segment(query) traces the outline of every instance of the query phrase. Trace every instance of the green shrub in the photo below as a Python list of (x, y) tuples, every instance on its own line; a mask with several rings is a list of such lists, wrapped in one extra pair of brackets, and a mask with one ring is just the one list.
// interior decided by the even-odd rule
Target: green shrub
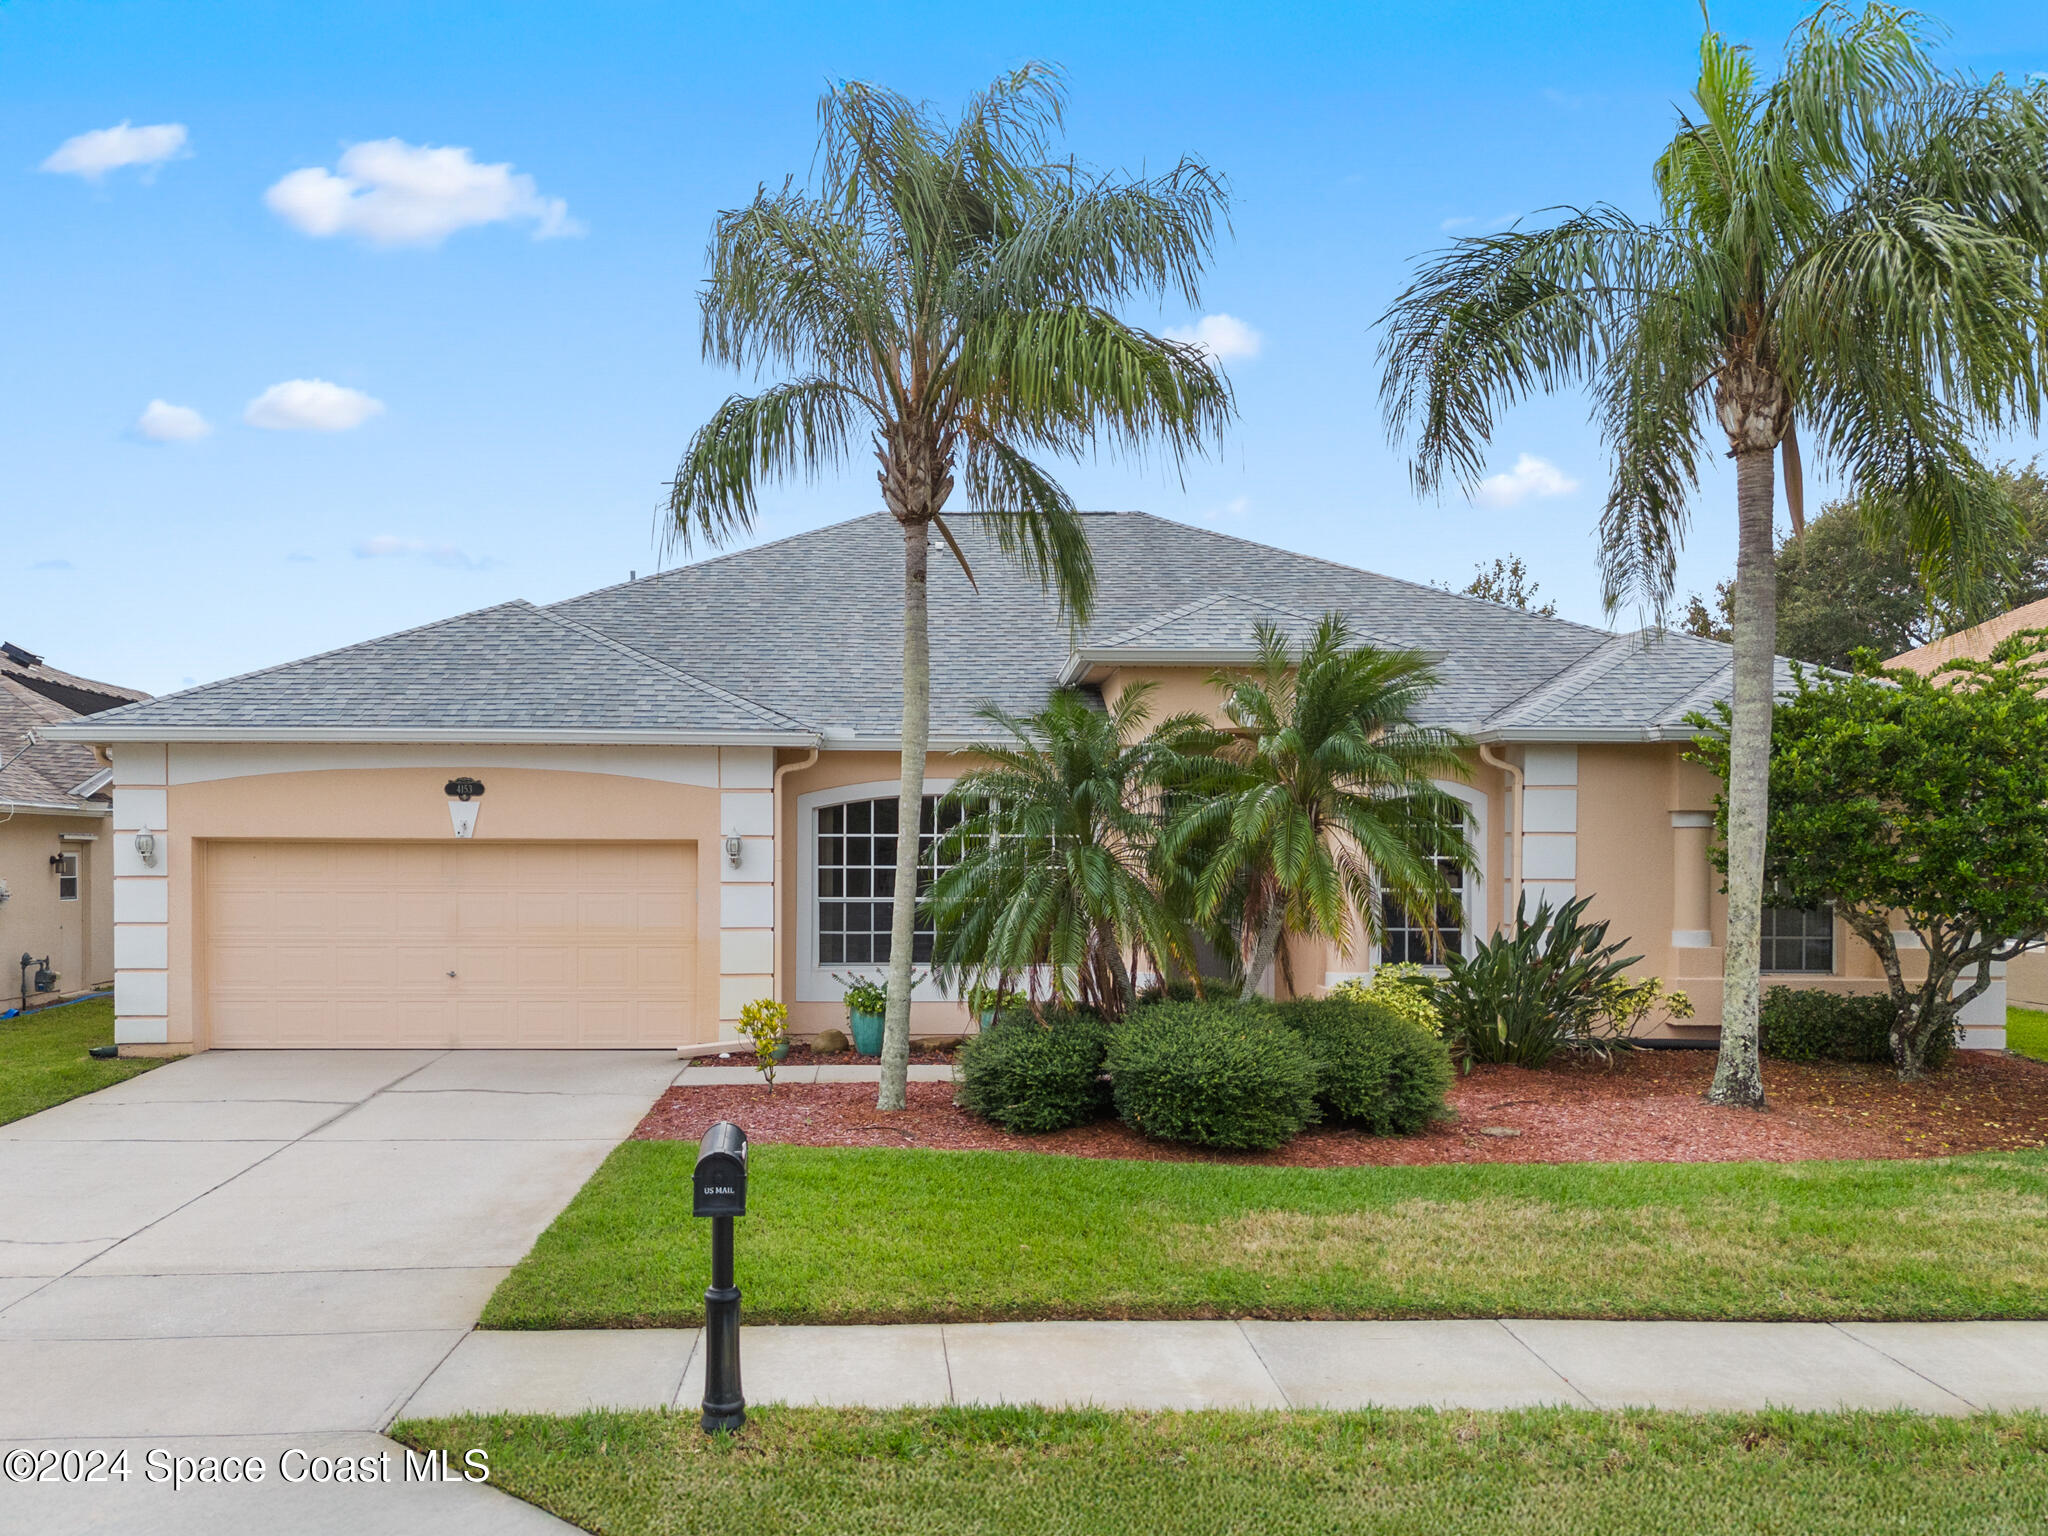
[(1587, 1045), (1598, 1038), (1610, 988), (1641, 956), (1617, 959), (1626, 942), (1607, 943), (1608, 921), (1583, 922), (1589, 898), (1581, 897), (1553, 909), (1541, 899), (1533, 917), (1518, 910), (1514, 932), (1499, 933), (1479, 943), (1470, 957), (1447, 954), (1448, 974), (1435, 987), (1435, 999), (1468, 1062), (1505, 1063), (1532, 1068), (1542, 1066), (1557, 1049)]
[(1282, 1023), (1269, 1005), (1166, 1002), (1138, 1008), (1110, 1037), (1107, 1059), (1116, 1110), (1125, 1123), (1150, 1136), (1204, 1146), (1240, 1150), (1267, 1150), (1281, 1145), (1316, 1118), (1317, 1067), (1300, 1038)]
[(1421, 966), (1409, 963), (1386, 963), (1376, 967), (1369, 980), (1353, 979), (1338, 984), (1327, 994), (1333, 998), (1356, 998), (1379, 1004), (1434, 1036), (1443, 1035), (1443, 1017), (1435, 999), (1435, 980)]
[(1091, 1013), (1048, 1012), (1043, 1022), (1020, 1010), (1005, 1010), (996, 1023), (964, 1041), (959, 1054), (961, 1083), (958, 1100), (968, 1111), (1017, 1132), (1047, 1132), (1086, 1123), (1105, 1115), (1109, 1102), (1107, 1087), (1100, 1080), (1106, 1046), (1106, 1026)]
[(1412, 1134), (1446, 1112), (1445, 1098), (1453, 1076), (1448, 1048), (1430, 1031), (1403, 1017), (1385, 1002), (1366, 993), (1295, 1001), (1280, 1007), (1281, 1020), (1306, 1046), (1317, 1067), (1317, 1097), (1325, 1119), (1354, 1124), (1375, 1135)]
[[(1767, 990), (1760, 1009), (1760, 1047), (1763, 1055), (1793, 1061), (1893, 1062), (1890, 1033), (1897, 1011), (1889, 994), (1849, 995), (1779, 985)], [(1923, 1063), (1930, 1070), (1946, 1065), (1955, 1043), (1952, 1033), (1931, 1039)]]

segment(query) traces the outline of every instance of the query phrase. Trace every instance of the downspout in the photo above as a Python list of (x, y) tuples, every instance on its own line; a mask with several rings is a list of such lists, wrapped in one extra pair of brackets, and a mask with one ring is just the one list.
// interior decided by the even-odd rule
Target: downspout
[(784, 930), (783, 867), (787, 850), (783, 849), (783, 779), (789, 772), (814, 766), (820, 755), (820, 747), (814, 745), (805, 759), (777, 766), (773, 775), (771, 812), (775, 831), (772, 888), (773, 913), (771, 949), (772, 974), (770, 995), (779, 1001), (788, 1002), (783, 995), (782, 963)]
[(1510, 927), (1521, 908), (1522, 861), (1520, 855), (1523, 843), (1524, 787), (1522, 771), (1510, 762), (1493, 754), (1492, 743), (1481, 743), (1478, 750), (1481, 761), (1503, 773), (1508, 780), (1511, 828), (1505, 847), (1508, 865), (1508, 902), (1503, 914), (1502, 928)]

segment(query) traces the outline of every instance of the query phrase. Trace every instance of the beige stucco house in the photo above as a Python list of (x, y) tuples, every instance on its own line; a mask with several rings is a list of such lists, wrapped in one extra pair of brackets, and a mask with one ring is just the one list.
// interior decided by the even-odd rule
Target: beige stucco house
[(111, 811), (110, 773), (88, 745), (45, 740), (46, 731), (89, 714), (147, 698), (146, 694), (62, 672), (18, 644), (0, 644), (0, 893), (0, 1011), (47, 1006), (110, 984), (115, 970), (111, 849), (107, 829)]
[[(801, 1034), (843, 1022), (840, 977), (883, 970), (897, 774), (900, 535), (875, 515), (542, 607), (518, 601), (81, 721), (62, 734), (98, 746), (113, 767), (118, 1037), (134, 1052), (256, 1046), (685, 1046), (722, 1039), (748, 999), (783, 997)], [(1691, 992), (1702, 1020), (1679, 1031), (1712, 1039), (1725, 915), (1706, 853), (1715, 783), (1682, 759), (1687, 716), (1727, 690), (1728, 649), (1680, 634), (1603, 632), (1135, 513), (1090, 515), (1100, 592), (1093, 622), (1074, 633), (1036, 584), (1012, 573), (970, 516), (956, 520), (980, 589), (945, 558), (932, 561), (934, 796), (967, 764), (981, 701), (1029, 711), (1062, 683), (1116, 695), (1139, 680), (1160, 683), (1159, 709), (1215, 707), (1210, 671), (1248, 659), (1261, 620), (1294, 629), (1338, 609), (1371, 641), (1433, 652), (1444, 678), (1429, 715), (1473, 736), (1469, 780), (1448, 785), (1470, 808), (1475, 849), (1460, 945), (1500, 924), (1521, 894), (1586, 895), (1659, 973)], [(1826, 914), (1772, 913), (1765, 946), (1777, 980), (1850, 991), (1881, 986), (1874, 964)], [(1344, 953), (1297, 943), (1288, 957), (1294, 987), (1310, 992), (1396, 957), (1428, 958), (1426, 934), (1397, 925), (1385, 945)], [(960, 1004), (925, 982), (913, 1013), (919, 1032), (953, 1034), (968, 1026)]]

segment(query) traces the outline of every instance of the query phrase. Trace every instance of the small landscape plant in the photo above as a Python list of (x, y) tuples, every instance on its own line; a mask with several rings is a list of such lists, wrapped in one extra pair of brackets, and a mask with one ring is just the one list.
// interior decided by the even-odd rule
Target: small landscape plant
[(1161, 1139), (1229, 1150), (1271, 1150), (1317, 1119), (1317, 1064), (1302, 1040), (1265, 1004), (1168, 1002), (1138, 1008), (1111, 1036), (1106, 1058), (1118, 1117), (1138, 1131)]
[(1014, 1131), (1030, 1133), (1054, 1131), (1097, 1120), (1109, 1110), (1109, 1091), (1101, 1076), (1107, 1044), (1107, 1026), (1094, 1014), (1076, 1010), (1048, 1010), (1042, 1020), (1019, 1010), (1000, 1016), (996, 1023), (962, 1043), (959, 1058), (961, 1085), (957, 1101), (968, 1111)]
[(1375, 968), (1369, 980), (1355, 978), (1330, 989), (1329, 996), (1368, 1000), (1436, 1036), (1443, 1034), (1443, 1017), (1435, 997), (1435, 979), (1421, 966), (1410, 963), (1388, 963)]
[(1541, 899), (1533, 917), (1518, 909), (1514, 932), (1497, 934), (1480, 943), (1472, 956), (1447, 954), (1448, 973), (1435, 987), (1437, 1001), (1467, 1063), (1503, 1063), (1533, 1068), (1543, 1066), (1559, 1049), (1582, 1046), (1598, 1038), (1608, 992), (1641, 957), (1618, 958), (1626, 943), (1607, 941), (1608, 921), (1587, 924), (1583, 919), (1589, 898), (1579, 897), (1555, 909)]
[(1402, 1016), (1362, 987), (1356, 993), (1289, 1002), (1278, 1009), (1281, 1020), (1300, 1039), (1317, 1066), (1317, 1099), (1325, 1119), (1355, 1125), (1375, 1135), (1412, 1134), (1447, 1113), (1445, 1098), (1454, 1076), (1448, 1050), (1433, 1032)]
[(887, 999), (886, 987), (880, 982), (866, 977), (845, 977), (834, 973), (834, 979), (840, 982), (843, 988), (843, 1000), (849, 1012), (874, 1016), (885, 1014)]
[(1013, 1005), (1021, 1001), (1020, 995), (1013, 989), (999, 985), (978, 985), (967, 988), (965, 1002), (969, 1013), (978, 1020), (988, 1017), (992, 1020)]
[[(1892, 1034), (1898, 1010), (1889, 994), (1849, 995), (1780, 985), (1767, 990), (1760, 1012), (1760, 1045), (1765, 1056), (1792, 1061), (1893, 1062)], [(1923, 1063), (1929, 1070), (1945, 1066), (1956, 1041), (1952, 1027), (1929, 1043)]]
[(772, 1093), (777, 1065), (776, 1052), (788, 1044), (788, 1009), (784, 1003), (771, 999), (755, 999), (742, 1006), (737, 1031), (753, 1043), (756, 1070), (761, 1073)]

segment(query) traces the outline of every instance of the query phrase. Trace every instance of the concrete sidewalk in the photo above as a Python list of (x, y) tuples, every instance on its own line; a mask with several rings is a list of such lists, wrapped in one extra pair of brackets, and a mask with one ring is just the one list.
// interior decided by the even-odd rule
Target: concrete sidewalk
[[(2048, 1408), (2048, 1322), (1826, 1324), (1473, 1320), (1402, 1322), (1084, 1322), (745, 1328), (742, 1339), (742, 1381), (750, 1403), (880, 1407), (1003, 1403), (1143, 1409), (1432, 1407), (1501, 1409), (1544, 1405), (1693, 1411), (1899, 1409), (1945, 1414)], [(564, 1414), (595, 1407), (692, 1409), (701, 1401), (703, 1362), (696, 1330), (471, 1332), (405, 1405), (403, 1418), (500, 1411)]]

